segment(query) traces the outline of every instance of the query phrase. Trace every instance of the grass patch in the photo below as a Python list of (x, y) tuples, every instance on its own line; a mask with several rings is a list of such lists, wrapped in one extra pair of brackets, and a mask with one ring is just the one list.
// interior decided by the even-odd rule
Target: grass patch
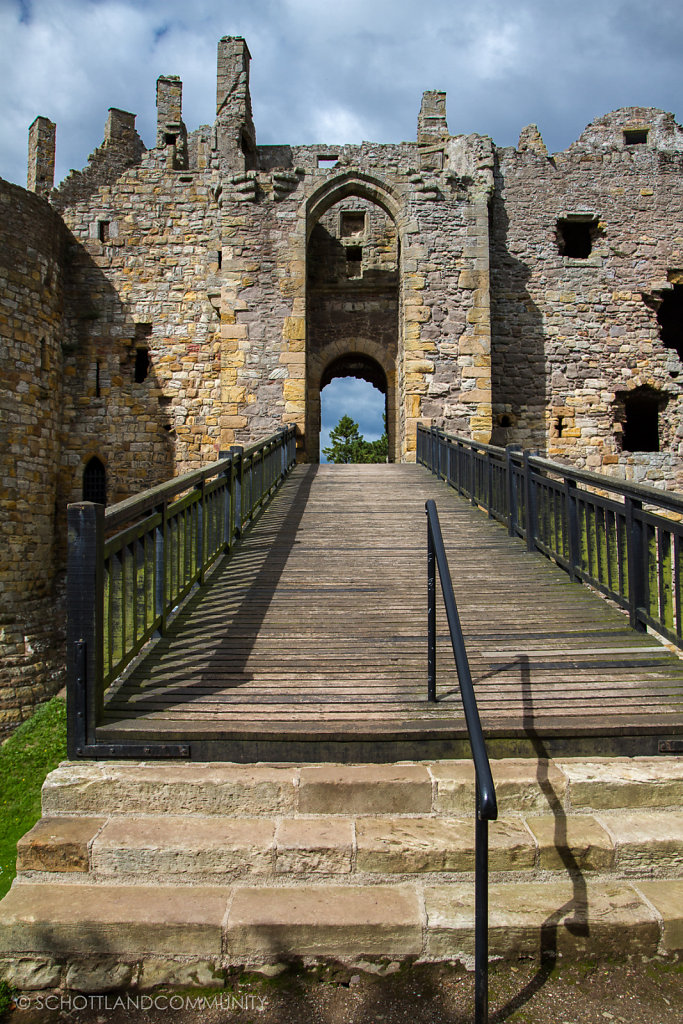
[(47, 774), (66, 758), (66, 706), (64, 700), (55, 697), (37, 709), (33, 716), (20, 725), (0, 748), (0, 898), (7, 892), (16, 873), (16, 843), (41, 817), (41, 786)]

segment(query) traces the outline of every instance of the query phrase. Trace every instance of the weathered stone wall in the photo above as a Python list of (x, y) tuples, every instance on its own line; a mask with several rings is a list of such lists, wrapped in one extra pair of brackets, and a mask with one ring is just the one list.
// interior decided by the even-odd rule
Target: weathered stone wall
[(669, 113), (632, 107), (597, 119), (567, 151), (549, 156), (535, 125), (524, 129), (517, 149), (497, 149), (487, 136), (448, 134), (445, 93), (424, 93), (415, 143), (257, 147), (249, 90), (249, 52), (243, 38), (219, 41), (216, 121), (188, 133), (182, 118), (182, 82), (166, 75), (157, 80), (157, 145), (146, 152), (130, 113), (111, 109), (101, 146), (86, 167), (50, 192), (55, 126), (40, 117), (31, 128), (29, 183), (37, 195), (2, 183), (2, 255), (2, 464), (0, 582), (4, 667), (0, 676), (0, 725), (15, 720), (57, 681), (53, 648), (61, 627), (52, 612), (54, 583), (64, 559), (65, 503), (82, 498), (84, 468), (93, 455), (105, 466), (108, 503), (215, 458), (218, 451), (296, 423), (300, 458), (317, 459), (321, 387), (336, 373), (360, 374), (385, 388), (392, 458), (414, 459), (416, 426), (420, 419), (483, 441), (524, 444), (588, 468), (682, 488), (683, 222), (683, 132)]
[(64, 316), (64, 300), (67, 233), (60, 219), (43, 198), (0, 180), (0, 478), (0, 734), (26, 717), (35, 703), (57, 691), (62, 683), (61, 620), (57, 602), (55, 526), (58, 470), (60, 463), (60, 410), (63, 372), (62, 345), (68, 337)]
[[(670, 115), (653, 109), (627, 108), (596, 120), (567, 151), (549, 159), (542, 144), (498, 151), (491, 256), (493, 355), (494, 440), (500, 443), (521, 442), (586, 467), (649, 482), (663, 481), (680, 490), (683, 485), (683, 427), (679, 353), (662, 342), (657, 315), (663, 297), (672, 293), (683, 266), (683, 132)], [(659, 452), (625, 451), (624, 402), (644, 388), (659, 404)], [(591, 238), (589, 255), (565, 255), (562, 223), (573, 222)]]

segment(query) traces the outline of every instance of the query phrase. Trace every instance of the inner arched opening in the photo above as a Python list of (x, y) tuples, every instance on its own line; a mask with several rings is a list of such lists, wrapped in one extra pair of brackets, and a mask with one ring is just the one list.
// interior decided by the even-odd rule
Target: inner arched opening
[(399, 321), (399, 238), (395, 221), (383, 207), (366, 196), (348, 193), (323, 211), (311, 228), (307, 247), (306, 348), (307, 399), (306, 404), (306, 456), (311, 461), (319, 460), (321, 420), (320, 392), (335, 378), (354, 378), (368, 382), (385, 396), (390, 462), (400, 457), (398, 434), (398, 406), (396, 392)]
[[(337, 427), (343, 417), (347, 416), (357, 424), (362, 438), (369, 443), (378, 441), (385, 432), (388, 419), (387, 412), (387, 380), (385, 372), (377, 362), (369, 357), (354, 353), (336, 359), (324, 370), (320, 384), (321, 410), (320, 461), (327, 461), (322, 450), (330, 445), (330, 431)], [(386, 454), (381, 458), (372, 461), (385, 461)]]

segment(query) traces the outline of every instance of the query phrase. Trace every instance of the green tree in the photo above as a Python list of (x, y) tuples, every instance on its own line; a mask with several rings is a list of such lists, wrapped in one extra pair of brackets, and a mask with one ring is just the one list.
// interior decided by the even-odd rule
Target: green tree
[(385, 431), (381, 438), (371, 442), (366, 441), (360, 433), (358, 424), (348, 416), (344, 415), (330, 433), (330, 447), (322, 449), (323, 453), (330, 463), (340, 464), (357, 463), (379, 463), (387, 461), (388, 445), (385, 420)]

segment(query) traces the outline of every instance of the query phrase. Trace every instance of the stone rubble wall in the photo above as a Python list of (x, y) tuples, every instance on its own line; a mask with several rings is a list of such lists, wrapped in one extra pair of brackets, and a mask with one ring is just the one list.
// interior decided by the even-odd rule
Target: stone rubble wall
[[(680, 376), (683, 367), (676, 351), (661, 343), (655, 300), (671, 288), (671, 278), (683, 265), (683, 182), (683, 133), (668, 113), (631, 107), (599, 119), (565, 152), (549, 158), (539, 151), (506, 149), (497, 151), (496, 188), (492, 209), (491, 282), (492, 293), (494, 442), (521, 443), (584, 468), (680, 489), (683, 485), (683, 409)], [(644, 385), (659, 391), (667, 401), (659, 422), (660, 452), (622, 452), (617, 397)], [(580, 211), (595, 217), (597, 228), (592, 251), (587, 258), (572, 258), (559, 254), (557, 219)], [(623, 129), (640, 124), (650, 126), (646, 144), (629, 146), (624, 143)]]

